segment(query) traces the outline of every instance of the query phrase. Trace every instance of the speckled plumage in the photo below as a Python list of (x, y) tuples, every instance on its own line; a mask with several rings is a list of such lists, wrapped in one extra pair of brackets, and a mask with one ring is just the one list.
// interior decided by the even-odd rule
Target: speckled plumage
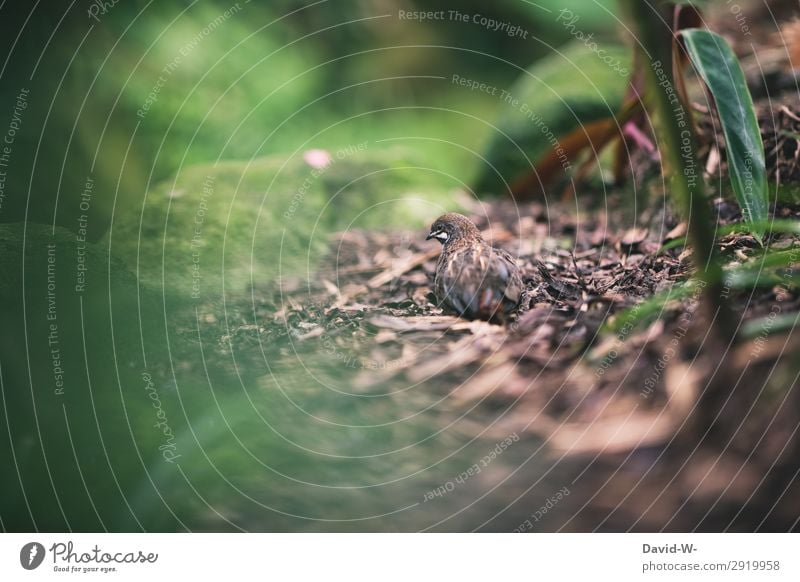
[(507, 252), (494, 248), (484, 241), (477, 227), (465, 216), (455, 213), (448, 213), (438, 218), (432, 225), (428, 239), (435, 238), (442, 243), (443, 249), (437, 265), (434, 283), (434, 291), (439, 301), (454, 310), (460, 315), (469, 319), (480, 319), (503, 322), (518, 305), (523, 286), (517, 263)]

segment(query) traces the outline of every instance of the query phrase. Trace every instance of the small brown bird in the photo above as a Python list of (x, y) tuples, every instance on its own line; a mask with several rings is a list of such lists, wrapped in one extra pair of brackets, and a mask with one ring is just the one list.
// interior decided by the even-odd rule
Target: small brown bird
[(506, 252), (492, 247), (484, 241), (477, 227), (466, 217), (457, 213), (448, 213), (439, 217), (433, 224), (426, 240), (435, 239), (442, 243), (443, 249), (437, 265), (434, 283), (434, 291), (439, 301), (454, 309), (460, 315), (469, 319), (482, 319), (500, 323), (506, 320), (508, 316), (518, 305), (523, 288), (522, 278), (515, 260)]

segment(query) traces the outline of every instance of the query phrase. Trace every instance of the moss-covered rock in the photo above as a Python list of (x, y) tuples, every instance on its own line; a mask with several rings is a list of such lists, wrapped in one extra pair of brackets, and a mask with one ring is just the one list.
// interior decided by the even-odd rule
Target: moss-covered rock
[[(12, 422), (3, 432), (11, 439), (0, 444), (0, 468), (16, 467), (16, 477), (0, 485), (1, 498), (12, 501), (3, 507), (4, 518), (15, 524), (33, 523), (44, 529), (58, 530), (73, 524), (88, 531), (102, 526), (101, 515), (110, 523), (125, 503), (122, 491), (108, 484), (142, 479), (134, 459), (138, 453), (145, 458), (158, 455), (159, 436), (153, 426), (155, 419), (152, 401), (143, 388), (142, 371), (147, 369), (144, 355), (164, 354), (164, 331), (156, 328), (164, 320), (157, 296), (138, 286), (134, 275), (103, 246), (86, 242), (81, 234), (47, 224), (0, 224), (0, 268), (4, 274), (0, 283), (0, 356), (4, 405)], [(58, 497), (73, 500), (63, 505), (53, 495), (52, 482), (58, 483)], [(38, 500), (30, 508), (18, 502), (27, 495)], [(87, 496), (96, 511), (86, 511)]]
[(276, 276), (306, 272), (327, 248), (329, 232), (357, 228), (422, 226), (446, 209), (458, 207), (451, 192), (461, 184), (450, 183), (409, 150), (377, 150), (375, 143), (364, 142), (329, 152), (314, 151), (292, 157), (274, 156), (247, 162), (229, 162), (188, 167), (174, 179), (159, 184), (146, 194), (144, 206), (114, 217), (113, 226), (106, 239), (113, 252), (124, 258), (146, 286), (163, 287), (167, 293), (197, 299), (219, 297), (224, 285), (225, 291), (237, 293), (272, 281)]

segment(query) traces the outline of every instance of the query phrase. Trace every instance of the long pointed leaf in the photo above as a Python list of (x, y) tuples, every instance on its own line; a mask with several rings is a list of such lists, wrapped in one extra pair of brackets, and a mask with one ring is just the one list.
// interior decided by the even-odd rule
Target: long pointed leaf
[(704, 29), (689, 29), (682, 32), (684, 43), (693, 65), (704, 80), (715, 100), (725, 138), (731, 184), (746, 221), (751, 223), (752, 233), (762, 236), (764, 231), (757, 223), (768, 218), (768, 194), (766, 177), (764, 149), (751, 97), (741, 68), (736, 57), (728, 44), (721, 36)]

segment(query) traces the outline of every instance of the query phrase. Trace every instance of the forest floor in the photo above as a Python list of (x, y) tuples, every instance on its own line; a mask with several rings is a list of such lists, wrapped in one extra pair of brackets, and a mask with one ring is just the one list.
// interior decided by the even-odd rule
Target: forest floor
[[(394, 395), (420, 386), (434, 391), (448, 409), (461, 411), (502, 410), (501, 420), (480, 435), (493, 438), (529, 433), (542, 439), (553, 458), (580, 458), (588, 469), (579, 486), (584, 504), (564, 529), (655, 530), (797, 530), (800, 519), (800, 396), (798, 392), (800, 295), (796, 283), (800, 262), (800, 236), (773, 233), (761, 242), (743, 231), (717, 236), (717, 250), (726, 273), (722, 303), (714, 307), (704, 300), (704, 288), (692, 278), (692, 253), (682, 244), (687, 225), (650, 200), (633, 217), (621, 191), (604, 192), (604, 205), (579, 200), (550, 202), (462, 201), (486, 240), (518, 257), (526, 288), (517, 314), (506, 326), (461, 319), (439, 308), (432, 293), (432, 280), (441, 245), (425, 239), (426, 231), (346, 231), (334, 236), (327, 259), (305, 277), (283, 277), (273, 289), (261, 289), (225, 307), (239, 315), (237, 325), (217, 321), (218, 346), (209, 356), (213, 367), (228, 367), (231, 353), (240, 364), (312, 353), (354, 371), (352, 393), (368, 396)], [(757, 102), (770, 176), (786, 183), (797, 182), (800, 116), (795, 102)], [(726, 172), (719, 128), (707, 113), (701, 117), (701, 159), (710, 181)], [(717, 197), (711, 203), (717, 227), (739, 223), (742, 216), (735, 202)], [(800, 220), (800, 205), (773, 204), (771, 218)], [(782, 267), (761, 277), (765, 250), (782, 254)], [(641, 164), (640, 179), (653, 169), (644, 160), (633, 160)]]
[[(425, 232), (345, 232), (337, 235), (322, 269), (306, 277), (282, 280), (278, 289), (247, 299), (240, 312), (253, 314), (251, 322), (220, 331), (219, 362), (231, 351), (239, 362), (299, 352), (314, 353), (356, 370), (352, 389), (355, 394), (380, 395), (425, 385), (434, 389), (455, 410), (503, 409), (506, 413), (487, 436), (532, 433), (542, 438), (553, 456), (591, 459), (592, 474), (583, 480), (587, 503), (575, 521), (577, 529), (789, 529), (797, 528), (800, 496), (787, 494), (800, 467), (800, 439), (797, 434), (800, 405), (797, 390), (799, 336), (786, 321), (800, 312), (800, 295), (792, 284), (725, 288), (728, 312), (711, 313), (703, 307), (701, 286), (689, 283), (692, 253), (679, 244), (668, 250), (662, 248), (684, 235), (685, 225), (660, 212), (647, 227), (618, 228), (621, 217), (601, 210), (581, 213), (561, 205), (507, 202), (474, 203), (470, 214), (488, 240), (518, 257), (526, 286), (517, 317), (506, 326), (464, 320), (442, 311), (432, 294), (432, 277), (441, 246), (425, 239)], [(761, 244), (748, 234), (736, 233), (718, 238), (718, 249), (727, 270), (743, 264), (764, 253)], [(800, 236), (772, 234), (767, 246), (800, 255)], [(714, 205), (720, 225), (739, 221), (738, 207), (718, 198)], [(778, 206), (776, 216), (800, 219), (800, 207)], [(660, 293), (664, 301), (645, 301)]]

